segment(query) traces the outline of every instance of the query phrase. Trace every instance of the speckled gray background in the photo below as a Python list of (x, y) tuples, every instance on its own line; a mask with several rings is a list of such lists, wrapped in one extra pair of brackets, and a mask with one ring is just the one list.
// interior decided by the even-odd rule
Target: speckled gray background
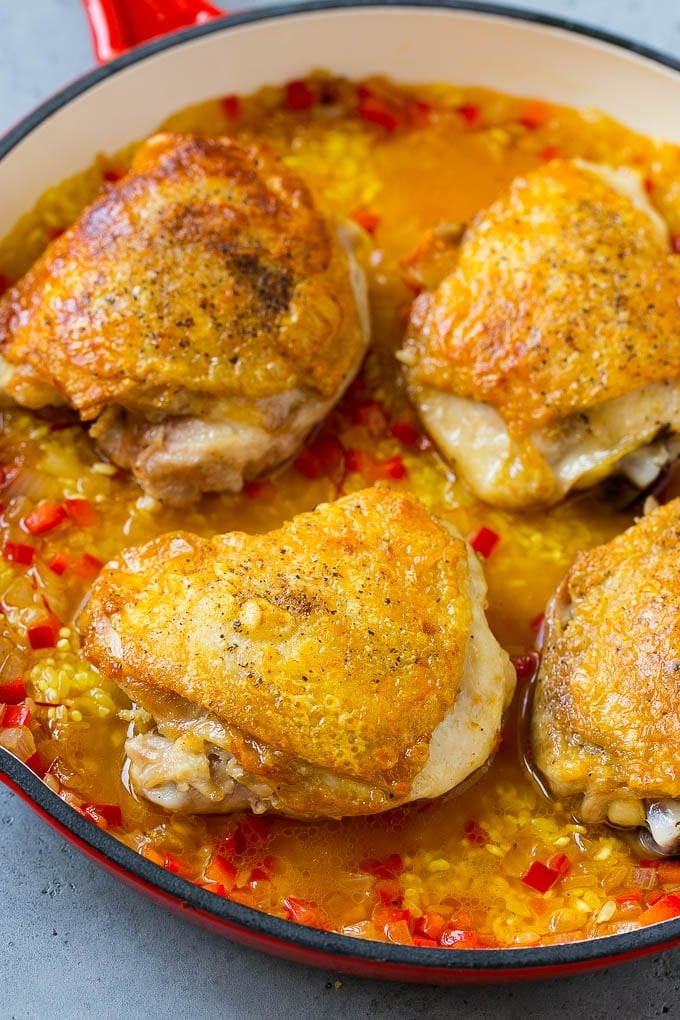
[[(56, 835), (13, 795), (0, 787), (0, 1020), (121, 1020), (185, 1018), (236, 1020), (243, 1018), (318, 1018), (352, 1020), (362, 1018), (488, 1020), (605, 1020), (616, 1017), (633, 1020), (680, 1016), (680, 950), (585, 977), (524, 986), (446, 989), (372, 982), (340, 976), (280, 962), (239, 948), (167, 914), (109, 878)], [(89, 36), (78, 0), (0, 0), (0, 132), (51, 92), (92, 65)], [(515, 6), (567, 16), (621, 33), (680, 56), (680, 3), (675, 0), (527, 0)]]

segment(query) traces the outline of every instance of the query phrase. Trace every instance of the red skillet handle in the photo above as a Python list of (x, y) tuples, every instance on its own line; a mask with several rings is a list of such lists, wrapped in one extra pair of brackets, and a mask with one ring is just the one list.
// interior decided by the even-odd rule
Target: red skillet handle
[(180, 29), (203, 23), (227, 13), (205, 0), (82, 0), (90, 26), (96, 58), (99, 63), (104, 63), (138, 44)]

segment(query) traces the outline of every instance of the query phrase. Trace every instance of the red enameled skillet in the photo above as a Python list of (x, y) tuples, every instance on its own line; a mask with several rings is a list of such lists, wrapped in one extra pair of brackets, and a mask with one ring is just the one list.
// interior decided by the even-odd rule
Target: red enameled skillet
[[(318, 67), (354, 78), (378, 72), (402, 81), (443, 81), (477, 85), (581, 107), (597, 107), (637, 130), (680, 142), (680, 64), (642, 47), (562, 21), (483, 4), (417, 0), (347, 4), (337, 0), (271, 8), (227, 17), (205, 0), (84, 0), (100, 66), (37, 108), (0, 141), (0, 237), (48, 187), (88, 165), (97, 151), (112, 152), (149, 133), (171, 112), (206, 98), (297, 78)], [(552, 946), (496, 950), (437, 950), (362, 941), (299, 926), (215, 896), (142, 858), (68, 806), (13, 756), (0, 747), (0, 778), (71, 842), (119, 878), (166, 907), (240, 943), (304, 963), (377, 978), (430, 983), (482, 982), (538, 979), (594, 969), (680, 944), (680, 919), (602, 939)]]

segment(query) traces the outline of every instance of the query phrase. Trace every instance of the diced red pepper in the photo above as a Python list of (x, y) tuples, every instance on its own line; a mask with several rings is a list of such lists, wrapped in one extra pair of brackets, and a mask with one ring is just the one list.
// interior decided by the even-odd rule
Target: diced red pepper
[(267, 478), (262, 480), (253, 480), (245, 485), (243, 491), (248, 498), (265, 502), (273, 500), (276, 496), (277, 491), (276, 487), (272, 481)]
[(347, 450), (346, 462), (348, 471), (364, 475), (364, 477), (369, 478), (372, 470), (374, 459), (369, 452), (361, 449), (352, 449)]
[(241, 108), (241, 102), (239, 96), (234, 94), (230, 94), (222, 98), (221, 103), (223, 111), (227, 119), (232, 120), (236, 120), (240, 116)]
[(125, 169), (118, 167), (109, 167), (103, 171), (103, 180), (109, 183), (114, 183), (120, 180), (125, 175)]
[(402, 907), (404, 893), (400, 882), (395, 878), (383, 878), (376, 882), (374, 888), (380, 902), (383, 906)]
[(69, 564), (69, 555), (64, 550), (54, 555), (54, 557), (48, 562), (48, 568), (56, 574), (62, 576), (68, 568)]
[(539, 861), (533, 861), (525, 875), (520, 879), (524, 884), (537, 891), (543, 894), (549, 890), (558, 880), (561, 877), (560, 872), (549, 867)]
[(511, 657), (511, 661), (515, 670), (518, 681), (532, 678), (535, 674), (540, 664), (540, 657), (537, 653), (533, 652), (525, 655)]
[(480, 846), (484, 846), (490, 842), (490, 838), (485, 829), (473, 820), (469, 820), (464, 824), (464, 829), (466, 837), (470, 842)]
[(404, 872), (404, 864), (402, 856), (396, 852), (383, 859), (369, 859), (365, 860), (359, 865), (360, 870), (373, 875), (379, 878), (388, 879), (395, 878)]
[(65, 231), (66, 227), (56, 227), (49, 230), (48, 235), (49, 241), (53, 241), (59, 238)]
[(291, 896), (282, 900), (281, 903), (289, 919), (306, 926), (318, 928), (325, 928), (318, 906), (314, 903), (309, 901)]
[(97, 513), (90, 500), (86, 499), (75, 498), (65, 500), (63, 505), (66, 513), (71, 520), (80, 527), (84, 528), (92, 526), (97, 523)]
[(623, 906), (627, 904), (639, 904), (641, 901), (641, 890), (632, 890), (615, 897), (615, 901), (618, 905)]
[(643, 185), (645, 190), (647, 194), (651, 194), (654, 190), (655, 186), (654, 181), (648, 176), (643, 179)]
[(59, 629), (61, 625), (58, 619), (51, 614), (45, 621), (41, 623), (28, 628), (27, 633), (29, 644), (33, 650), (37, 650), (55, 647), (57, 642)]
[[(659, 881), (663, 883), (680, 883), (680, 860), (674, 859), (660, 861), (658, 867), (658, 873)], [(6, 700), (2, 695), (2, 690), (0, 687), (0, 701)]]
[(671, 242), (672, 251), (677, 254), (680, 254), (680, 233), (673, 235)]
[(420, 935), (438, 942), (446, 927), (446, 920), (442, 915), (432, 912), (427, 912), (415, 921), (415, 932)]
[(410, 930), (408, 921), (404, 920), (399, 920), (395, 921), (389, 921), (384, 924), (383, 929), (385, 935), (388, 941), (400, 945), (410, 945), (413, 941)]
[(7, 561), (22, 565), (28, 566), (32, 564), (36, 550), (31, 546), (25, 544), (12, 541), (6, 541), (2, 548), (2, 555)]
[(318, 459), (324, 474), (333, 481), (339, 484), (345, 474), (345, 450), (341, 442), (336, 436), (326, 433), (321, 433), (312, 444), (312, 450)]
[(252, 869), (249, 881), (271, 881), (272, 877), (272, 873), (264, 867), (257, 865)]
[(558, 157), (559, 153), (557, 146), (549, 144), (548, 143), (541, 151), (539, 155), (542, 160), (546, 162), (552, 161)]
[(0, 684), (0, 703), (12, 705), (17, 705), (24, 701), (27, 693), (24, 679), (21, 676)]
[(408, 472), (401, 456), (397, 454), (389, 458), (377, 462), (376, 473), (378, 479), (385, 479), (400, 480), (406, 477)]
[(219, 883), (207, 882), (209, 883), (198, 883), (200, 887), (216, 895), (225, 897), (227, 895), (227, 891), (223, 885)]
[(337, 484), (341, 483), (345, 470), (345, 451), (339, 439), (334, 435), (323, 433), (314, 440), (311, 446), (303, 449), (294, 462), (295, 469), (306, 478), (313, 479), (326, 476)]
[(397, 421), (391, 427), (390, 434), (404, 445), (411, 447), (416, 445), (421, 437), (419, 430), (409, 421)]
[(680, 896), (673, 894), (667, 894), (660, 897), (653, 905), (642, 912), (637, 919), (638, 923), (644, 925), (648, 925), (680, 916)]
[(72, 572), (82, 579), (87, 580), (92, 580), (98, 575), (104, 565), (100, 560), (85, 551), (71, 566)]
[[(185, 877), (190, 877), (191, 872), (182, 859), (171, 853), (158, 851), (154, 848), (149, 846), (144, 846), (140, 852), (146, 859), (172, 873)], [(208, 886), (203, 884), (202, 888), (210, 888), (210, 891), (218, 892), (218, 887), (215, 883)], [(94, 810), (92, 813), (88, 812), (88, 816), (95, 820), (93, 816), (96, 812)], [(92, 809), (98, 809), (101, 805), (92, 805)], [(97, 823), (104, 827), (102, 815), (101, 820)], [(226, 893), (223, 887), (219, 886), (222, 891), (221, 895)]]
[(572, 865), (568, 856), (565, 853), (561, 852), (553, 855), (549, 858), (548, 864), (549, 868), (557, 872), (562, 877), (564, 877), (570, 873), (572, 869)]
[(12, 286), (13, 281), (4, 273), (0, 273), (0, 297)]
[(529, 100), (523, 104), (517, 121), (529, 130), (535, 130), (544, 125), (549, 118), (551, 113), (549, 105), (543, 102), (536, 100)]
[(347, 467), (349, 471), (362, 474), (367, 481), (374, 482), (378, 480), (390, 478), (404, 478), (406, 470), (401, 459), (398, 455), (383, 461), (376, 459), (367, 451), (360, 449), (347, 450)]
[(231, 891), (235, 886), (238, 873), (238, 868), (222, 854), (216, 853), (212, 857), (206, 869), (205, 874), (207, 878), (211, 881), (221, 884), (227, 892)]
[(372, 922), (379, 928), (384, 929), (385, 925), (400, 922), (406, 922), (410, 929), (413, 923), (413, 919), (409, 910), (399, 905), (387, 905), (379, 902), (374, 908), (371, 915)]
[(302, 475), (310, 480), (318, 478), (322, 475), (322, 469), (320, 461), (315, 452), (309, 448), (304, 448), (300, 453), (293, 463), (294, 468)]
[(475, 948), (479, 942), (479, 935), (475, 930), (446, 927), (439, 939), (439, 944), (444, 947), (467, 948)]
[(38, 777), (43, 778), (47, 773), (50, 767), (48, 763), (44, 760), (38, 752), (37, 752), (27, 759), (25, 763)]
[(389, 133), (393, 132), (399, 127), (401, 120), (399, 113), (380, 97), (366, 89), (362, 89), (359, 93), (358, 113), (359, 117), (382, 128)]
[(165, 856), (164, 865), (165, 869), (171, 873), (185, 878), (189, 878), (191, 874), (191, 870), (183, 860), (176, 855), (166, 851)]
[(289, 109), (295, 111), (299, 111), (307, 109), (314, 105), (316, 101), (316, 97), (314, 93), (309, 87), (306, 81), (302, 80), (296, 80), (289, 82), (286, 86), (286, 103)]
[(80, 812), (102, 828), (115, 827), (120, 827), (123, 823), (122, 813), (120, 807), (114, 804), (104, 804), (89, 802), (81, 805)]
[(429, 123), (432, 110), (432, 105), (422, 100), (414, 100), (409, 103), (408, 109), (409, 119), (413, 127), (424, 127)]
[(369, 235), (373, 236), (381, 221), (382, 216), (363, 206), (355, 209), (349, 213), (349, 217)]
[(471, 539), (470, 543), (473, 549), (484, 558), (488, 558), (494, 550), (500, 540), (500, 535), (486, 526), (482, 526)]
[(352, 419), (354, 423), (363, 427), (373, 436), (378, 436), (382, 434), (386, 431), (389, 419), (388, 414), (384, 406), (381, 402), (374, 399), (367, 399), (356, 403), (352, 409)]
[(62, 505), (51, 501), (43, 501), (28, 514), (27, 514), (22, 523), (26, 530), (33, 535), (39, 535), (51, 530), (63, 522), (66, 518), (66, 511)]
[(29, 708), (23, 705), (6, 705), (0, 717), (0, 725), (7, 727), (11, 727), (28, 726), (31, 718), (31, 712)]
[(457, 106), (457, 111), (466, 123), (473, 125), (478, 124), (481, 118), (481, 111), (478, 105), (472, 104), (464, 104), (458, 107)]

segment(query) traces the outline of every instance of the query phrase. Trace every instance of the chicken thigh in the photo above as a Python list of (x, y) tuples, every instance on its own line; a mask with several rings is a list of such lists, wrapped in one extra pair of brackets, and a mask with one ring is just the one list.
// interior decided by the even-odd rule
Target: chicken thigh
[(671, 253), (668, 229), (650, 203), (638, 175), (629, 170), (559, 159), (514, 180), (508, 192), (479, 214), (462, 238), (456, 268), (438, 286), (415, 300), (404, 348), (398, 355), (406, 367), (410, 393), (432, 438), (482, 500), (511, 509), (556, 503), (570, 490), (588, 488), (613, 472), (627, 474), (640, 488), (649, 484), (677, 450), (680, 421), (680, 256)]
[(127, 739), (130, 781), (136, 792), (168, 810), (183, 812), (229, 812), (246, 806), (304, 818), (372, 814), (418, 798), (434, 798), (453, 788), (486, 762), (497, 746), (502, 714), (514, 690), (514, 669), (489, 630), (484, 613), (486, 586), (477, 557), (455, 530), (433, 517), (413, 496), (375, 487), (321, 506), (264, 535), (224, 534), (208, 540), (180, 531), (127, 551), (106, 567), (96, 582), (82, 621), (85, 655), (154, 718), (153, 728)]
[(365, 280), (353, 256), (349, 229), (331, 230), (317, 210), (305, 186), (268, 148), (244, 147), (228, 139), (164, 134), (150, 138), (137, 150), (130, 172), (87, 208), (76, 223), (52, 243), (30, 271), (0, 301), (0, 381), (10, 398), (31, 409), (48, 404), (69, 404), (90, 427), (102, 450), (118, 465), (130, 469), (148, 493), (181, 506), (205, 491), (239, 490), (244, 482), (289, 458), (344, 391), (360, 365), (369, 336)]
[(533, 708), (532, 739), (534, 760), (556, 798), (574, 798), (578, 815), (587, 823), (607, 821), (619, 826), (648, 825), (658, 848), (671, 852), (680, 848), (680, 499), (656, 509), (609, 543), (580, 554), (551, 601), (546, 616), (546, 637)]

